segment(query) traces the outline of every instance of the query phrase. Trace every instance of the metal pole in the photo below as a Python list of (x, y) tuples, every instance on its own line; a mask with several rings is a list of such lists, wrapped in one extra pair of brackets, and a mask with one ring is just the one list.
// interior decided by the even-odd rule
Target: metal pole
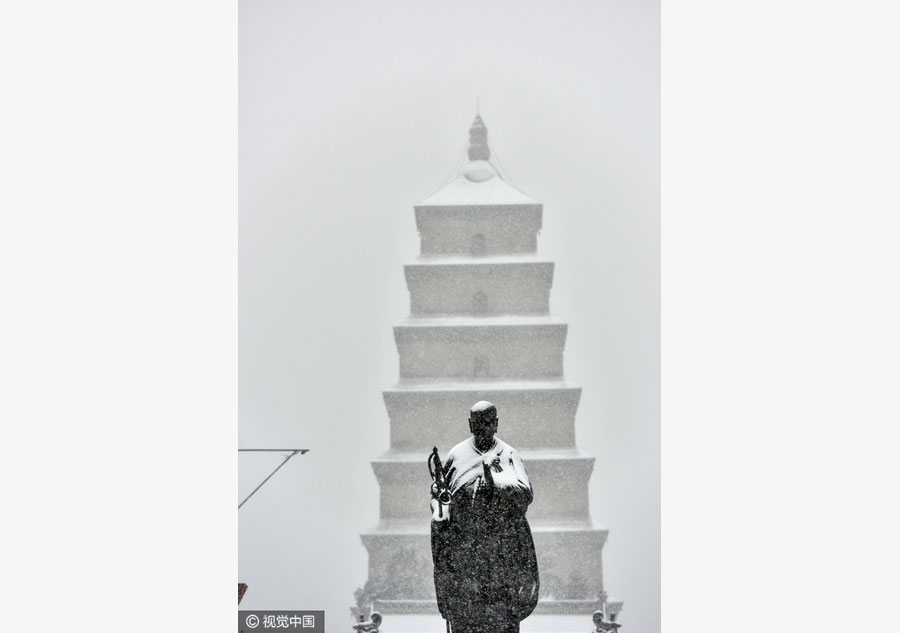
[(237, 449), (240, 451), (276, 451), (293, 450), (276, 469), (265, 479), (239, 504), (238, 509), (239, 509), (288, 461), (295, 455), (299, 453), (304, 453), (308, 452), (308, 449)]
[(238, 452), (286, 452), (291, 451), (298, 452), (302, 454), (309, 452), (309, 449), (295, 449), (292, 448), (288, 449), (238, 449)]

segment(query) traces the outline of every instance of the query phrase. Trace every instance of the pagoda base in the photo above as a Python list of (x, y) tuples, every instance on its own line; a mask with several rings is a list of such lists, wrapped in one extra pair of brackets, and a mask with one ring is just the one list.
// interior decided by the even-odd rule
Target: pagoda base
[[(589, 615), (599, 607), (599, 596), (603, 590), (602, 579), (602, 551), (608, 530), (590, 522), (551, 525), (536, 523), (531, 526), (539, 569), (541, 598), (535, 613), (585, 613)], [(386, 616), (390, 613), (437, 613), (434, 589), (432, 554), (428, 524), (405, 522), (384, 521), (374, 529), (362, 535), (362, 541), (369, 554), (369, 571), (365, 591), (375, 603), (375, 609)]]
[[(545, 600), (539, 601), (533, 613), (535, 615), (571, 615), (583, 614), (590, 615), (601, 608), (602, 601), (598, 598), (585, 600)], [(438, 615), (436, 604), (434, 600), (374, 600), (374, 610), (379, 612), (383, 615), (389, 614), (406, 615)]]
[[(591, 612), (584, 614), (540, 614), (536, 612), (521, 622), (520, 627), (520, 633), (589, 633), (595, 629)], [(383, 621), (378, 630), (382, 633), (446, 633), (446, 624), (439, 614), (428, 615), (424, 614), (383, 614)], [(613, 609), (613, 602), (608, 606)]]

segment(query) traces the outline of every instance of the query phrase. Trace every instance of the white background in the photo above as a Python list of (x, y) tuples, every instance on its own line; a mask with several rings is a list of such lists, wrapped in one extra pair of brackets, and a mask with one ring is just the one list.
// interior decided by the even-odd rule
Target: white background
[[(662, 317), (662, 618), (665, 631), (813, 630), (840, 625), (864, 631), (891, 628), (897, 585), (896, 446), (898, 359), (896, 287), (898, 100), (894, 73), (896, 15), (888, 4), (759, 3), (732, 8), (718, 3), (681, 3), (663, 10)], [(2, 590), (7, 621), (25, 627), (45, 617), (91, 619), (99, 630), (213, 630), (233, 626), (237, 575), (237, 175), (237, 10), (219, 3), (173, 3), (128, 10), (112, 2), (46, 5), (5, 10), (0, 23), (5, 92), (2, 121), (3, 392), (5, 509)], [(511, 168), (501, 143), (498, 148), (509, 173), (529, 194), (529, 178)], [(575, 326), (576, 310), (563, 310), (554, 297), (553, 309)], [(560, 250), (549, 248), (546, 225), (540, 247), (560, 261)], [(487, 120), (496, 146), (501, 122)]]

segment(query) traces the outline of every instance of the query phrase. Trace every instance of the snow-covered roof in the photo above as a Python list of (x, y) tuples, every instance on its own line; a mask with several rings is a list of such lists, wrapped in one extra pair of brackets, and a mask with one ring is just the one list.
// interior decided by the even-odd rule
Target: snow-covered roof
[(455, 315), (423, 316), (410, 314), (394, 328), (411, 328), (458, 327), (490, 327), (494, 328), (527, 327), (551, 327), (566, 326), (568, 323), (551, 314), (511, 314), (481, 315), (463, 314)]
[(428, 254), (421, 254), (407, 264), (409, 266), (433, 267), (446, 266), (463, 266), (482, 267), (486, 265), (511, 265), (515, 266), (541, 264), (551, 264), (555, 261), (548, 256), (537, 253), (529, 253), (503, 253), (491, 255), (449, 254), (441, 253), (432, 255)]
[(561, 377), (544, 377), (523, 379), (491, 378), (481, 377), (473, 379), (472, 378), (447, 378), (443, 380), (430, 378), (421, 379), (411, 378), (402, 378), (390, 389), (385, 390), (384, 394), (397, 394), (431, 392), (451, 392), (455, 394), (459, 392), (514, 392), (519, 393), (541, 391), (563, 391), (580, 390), (580, 386)]
[(479, 115), (475, 120), (469, 131), (470, 139), (468, 151), (468, 161), (461, 166), (448, 183), (416, 206), (458, 206), (540, 204), (537, 200), (532, 199), (517, 189), (505, 180), (497, 168), (490, 160), (490, 151), (487, 141), (487, 130)]
[[(484, 205), (537, 204), (539, 202), (527, 196), (503, 180), (493, 165), (486, 161), (471, 161), (463, 167), (457, 175), (445, 186), (421, 202), (416, 206), (461, 206)], [(477, 174), (480, 179), (485, 174), (490, 174), (482, 180), (473, 180), (470, 174)]]

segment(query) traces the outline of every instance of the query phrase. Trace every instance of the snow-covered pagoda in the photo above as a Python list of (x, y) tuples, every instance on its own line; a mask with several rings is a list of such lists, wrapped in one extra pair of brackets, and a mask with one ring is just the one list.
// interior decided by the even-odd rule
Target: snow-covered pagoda
[(434, 445), (442, 454), (469, 434), (466, 420), (471, 404), (484, 399), (496, 404), (501, 421), (498, 435), (521, 452), (536, 494), (528, 512), (538, 557), (542, 597), (533, 615), (522, 623), (522, 631), (560, 629), (561, 615), (578, 616), (576, 630), (589, 630), (591, 613), (605, 607), (606, 613), (617, 613), (622, 604), (607, 597), (604, 591), (601, 554), (608, 531), (590, 518), (588, 487), (595, 459), (576, 447), (574, 425), (581, 389), (564, 378), (563, 357), (567, 325), (549, 313), (554, 261), (537, 253), (537, 236), (542, 224), (542, 204), (514, 188), (492, 163), (485, 124), (477, 115), (469, 131), (468, 158), (444, 187), (414, 207), (421, 243), (419, 257), (404, 267), (410, 298), (410, 315), (393, 329), (399, 356), (399, 381), (383, 394), (390, 421), (390, 448), (372, 463), (381, 490), (379, 523), (361, 536), (369, 556), (368, 580), (357, 596), (361, 610), (375, 609), (384, 615), (382, 631), (444, 631), (435, 601), (430, 544), (429, 478), (426, 459)]

